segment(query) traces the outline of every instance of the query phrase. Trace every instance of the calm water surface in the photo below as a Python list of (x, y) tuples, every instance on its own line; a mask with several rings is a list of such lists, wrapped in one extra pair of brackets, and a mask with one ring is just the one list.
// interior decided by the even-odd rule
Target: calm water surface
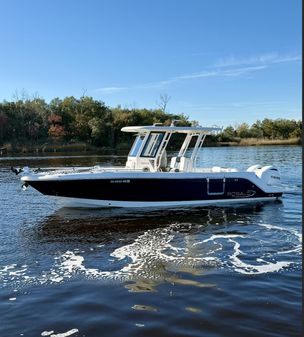
[(0, 157), (0, 336), (89, 336), (285, 336), (301, 336), (301, 220), (302, 212), (301, 147), (205, 148), (199, 160), (205, 166), (231, 166), (246, 168), (255, 163), (277, 165), (281, 171), (285, 192), (281, 202), (216, 208), (215, 207), (158, 211), (149, 211), (114, 209), (104, 210), (63, 210), (31, 188), (22, 192), (20, 179), (9, 171), (10, 165), (40, 167), (77, 165), (116, 164), (124, 162), (124, 157), (114, 157), (107, 160), (102, 156), (50, 157)]

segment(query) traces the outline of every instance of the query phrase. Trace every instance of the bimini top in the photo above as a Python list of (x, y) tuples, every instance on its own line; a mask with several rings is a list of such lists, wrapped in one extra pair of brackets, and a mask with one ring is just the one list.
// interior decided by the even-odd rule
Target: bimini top
[(168, 126), (152, 125), (150, 126), (130, 126), (124, 127), (120, 130), (124, 132), (144, 133), (151, 132), (151, 131), (160, 132), (182, 133), (187, 133), (185, 134), (194, 133), (200, 133), (208, 135), (213, 134), (215, 134), (223, 130), (221, 129), (223, 128), (215, 127), (204, 127), (198, 126), (194, 127), (188, 126), (190, 127)]

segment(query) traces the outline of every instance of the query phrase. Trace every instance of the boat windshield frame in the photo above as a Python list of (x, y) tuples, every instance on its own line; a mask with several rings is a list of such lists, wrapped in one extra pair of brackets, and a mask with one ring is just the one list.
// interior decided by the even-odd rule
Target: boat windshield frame
[[(147, 138), (144, 142), (145, 143), (143, 148), (140, 154), (140, 157), (147, 158), (155, 158), (162, 143), (165, 136), (166, 132), (152, 131), (153, 132), (149, 132)], [(154, 135), (158, 135), (157, 136), (153, 138)], [(147, 152), (146, 154), (144, 153)]]

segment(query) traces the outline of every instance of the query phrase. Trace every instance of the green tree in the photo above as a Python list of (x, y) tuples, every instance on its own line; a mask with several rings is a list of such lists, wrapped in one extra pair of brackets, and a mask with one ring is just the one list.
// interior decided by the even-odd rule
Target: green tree
[(236, 132), (237, 136), (241, 138), (249, 138), (251, 137), (250, 128), (249, 130), (249, 125), (247, 123), (243, 123), (237, 127)]
[(250, 132), (253, 138), (263, 138), (263, 134), (262, 123), (260, 120), (258, 120), (254, 123), (253, 123), (250, 129)]

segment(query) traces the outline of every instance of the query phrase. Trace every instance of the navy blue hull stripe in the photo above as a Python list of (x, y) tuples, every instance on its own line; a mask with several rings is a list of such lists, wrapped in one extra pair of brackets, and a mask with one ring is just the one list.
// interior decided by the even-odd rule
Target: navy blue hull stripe
[(128, 179), (127, 180), (117, 179), (83, 180), (53, 181), (31, 181), (27, 183), (43, 194), (52, 196), (56, 196), (76, 198), (104, 200), (153, 202), (154, 201), (184, 201), (209, 200), (251, 198), (278, 197), (283, 193), (266, 193), (247, 179), (242, 179), (226, 178), (225, 183), (220, 179), (213, 179), (207, 182), (207, 179), (199, 179)]

